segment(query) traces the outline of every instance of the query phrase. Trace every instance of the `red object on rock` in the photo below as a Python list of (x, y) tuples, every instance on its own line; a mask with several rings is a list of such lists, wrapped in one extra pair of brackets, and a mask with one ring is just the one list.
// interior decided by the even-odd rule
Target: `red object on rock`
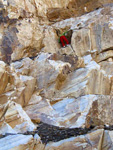
[(60, 37), (60, 40), (63, 47), (66, 46), (64, 42), (66, 42), (67, 46), (69, 43), (66, 37), (64, 35)]

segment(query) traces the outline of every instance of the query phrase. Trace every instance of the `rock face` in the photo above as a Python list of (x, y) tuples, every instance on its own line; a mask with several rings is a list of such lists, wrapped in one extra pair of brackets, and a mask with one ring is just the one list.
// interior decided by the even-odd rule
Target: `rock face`
[[(72, 38), (72, 44), (73, 48), (78, 56), (83, 56), (87, 54), (88, 52), (92, 51), (97, 50), (97, 53), (101, 53), (103, 54), (103, 60), (108, 58), (106, 58), (107, 57), (109, 58), (108, 54), (109, 55), (111, 56), (110, 51), (108, 52), (106, 52), (102, 53), (102, 52), (108, 49), (112, 48), (112, 42), (113, 34), (113, 30), (109, 27), (109, 23), (98, 24), (96, 23), (92, 23), (87, 30), (87, 27), (86, 29), (84, 28), (74, 32)], [(100, 54), (97, 58), (98, 63), (100, 60), (101, 62)], [(107, 56), (105, 57), (105, 53)]]
[[(19, 150), (27, 150), (25, 149), (32, 150), (30, 149), (36, 150), (38, 148), (39, 150), (43, 150), (44, 149), (44, 145), (41, 144), (39, 139), (38, 139), (36, 143), (36, 141), (33, 137), (32, 135), (23, 135), (20, 134), (16, 135), (11, 135), (1, 139), (0, 142), (0, 149), (3, 150), (11, 149), (12, 150), (18, 149)], [(38, 145), (37, 147), (35, 146)]]
[[(79, 16), (94, 10), (97, 8), (101, 7), (105, 4), (108, 3), (112, 3), (112, 0), (107, 1), (107, 2), (104, 0), (93, 0), (89, 1), (87, 0), (83, 1), (75, 0), (71, 0), (70, 2), (69, 0), (67, 4), (67, 1), (63, 2), (64, 1), (60, 2), (59, 3), (59, 4), (62, 3), (62, 7), (60, 8), (58, 4), (56, 8), (56, 5), (53, 7), (55, 8), (51, 8), (51, 7), (50, 5), (47, 12), (47, 16), (50, 21), (55, 21), (55, 20), (59, 21), (60, 20), (69, 18), (75, 16)], [(53, 3), (55, 4), (56, 4), (56, 3)]]
[[(3, 150), (9, 149), (28, 150), (63, 150), (85, 149), (92, 150), (112, 150), (113, 144), (112, 131), (107, 130), (113, 130), (113, 101), (113, 39), (113, 0), (64, 0), (61, 1), (57, 0), (49, 1), (51, 0), (0, 0), (0, 149)], [(69, 44), (64, 49), (59, 41), (59, 35), (68, 30), (66, 37), (69, 42)], [(40, 124), (46, 124), (48, 128), (43, 128), (43, 132), (40, 131)], [(54, 137), (49, 139), (47, 136), (43, 137), (47, 131)], [(61, 133), (63, 138), (60, 138)], [(68, 135), (66, 131), (70, 132)]]
[(103, 134), (103, 130), (98, 130), (95, 132), (93, 132), (84, 136), (72, 137), (74, 138), (67, 139), (63, 141), (63, 140), (59, 142), (53, 143), (48, 144), (45, 149), (46, 150), (58, 150), (56, 149), (62, 150), (62, 149), (66, 150), (70, 149), (72, 150), (79, 149), (77, 150), (84, 149), (93, 149), (98, 150), (96, 149), (100, 150), (101, 148)]
[[(37, 120), (41, 120), (43, 122), (48, 123), (49, 121), (49, 124), (55, 125), (68, 128), (84, 127), (97, 126), (107, 124), (112, 125), (112, 112), (111, 108), (112, 104), (112, 100), (111, 96), (107, 96), (99, 95), (98, 96), (94, 95), (87, 95), (76, 99), (72, 98), (66, 98), (61, 101), (56, 103), (51, 106), (51, 103), (47, 100), (42, 102), (41, 99), (41, 97), (34, 95), (36, 97), (33, 97), (32, 101), (35, 101), (35, 103), (29, 106), (27, 106), (25, 110), (33, 121), (37, 122)], [(103, 107), (106, 106), (106, 108)], [(37, 103), (36, 101), (37, 99)]]
[(113, 147), (113, 139), (112, 141), (113, 137), (112, 139), (113, 135), (113, 131), (105, 131), (104, 136), (102, 148), (103, 150), (108, 149), (112, 149)]
[(20, 105), (13, 102), (9, 102), (11, 103), (7, 103), (7, 105), (2, 105), (4, 106), (0, 108), (0, 118), (1, 120), (0, 125), (3, 121), (4, 123), (4, 119), (16, 132), (21, 132), (32, 131), (36, 128), (34, 124), (32, 123), (30, 119), (24, 111)]

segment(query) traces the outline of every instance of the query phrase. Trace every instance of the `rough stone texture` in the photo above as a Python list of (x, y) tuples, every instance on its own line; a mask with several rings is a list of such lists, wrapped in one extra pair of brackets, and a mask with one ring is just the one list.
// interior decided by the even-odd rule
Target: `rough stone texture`
[[(62, 88), (57, 91), (56, 92), (54, 96), (56, 98), (60, 98), (70, 96), (78, 97), (82, 95), (89, 94), (99, 94), (108, 95), (110, 94), (110, 90), (111, 80), (103, 71), (99, 69), (100, 67), (93, 61), (91, 61), (87, 66), (86, 68), (82, 68), (77, 70), (69, 75), (65, 83), (62, 87)], [(84, 58), (87, 59), (89, 58)], [(98, 83), (98, 87), (97, 85)], [(60, 96), (59, 94), (60, 92)]]
[[(113, 47), (112, 41), (113, 35), (113, 30), (109, 27), (109, 23), (100, 24), (96, 23), (92, 23), (88, 29), (86, 28), (81, 29), (74, 32), (72, 38), (72, 43), (71, 43), (73, 48), (75, 52), (78, 56), (83, 56), (87, 54), (89, 51), (90, 53), (95, 50), (96, 50), (98, 54), (99, 53), (102, 52)], [(104, 57), (103, 59), (109, 58), (111, 54), (109, 54), (110, 52), (110, 51), (106, 53), (103, 53)], [(102, 58), (101, 57), (102, 53), (101, 55), (97, 56), (97, 62), (101, 61)], [(106, 55), (108, 56), (105, 56)]]
[(1, 84), (0, 89), (0, 94), (2, 94), (5, 90), (6, 87), (8, 83), (9, 77), (7, 68), (5, 63), (1, 61), (0, 62), (0, 86)]
[(35, 12), (36, 14), (36, 10), (32, 0), (31, 1), (25, 0), (26, 1), (18, 0), (10, 1), (6, 0), (5, 3), (3, 0), (2, 2), (5, 7), (6, 8), (8, 13), (8, 17), (11, 19), (13, 19), (18, 18), (16, 19), (23, 17), (21, 18), (30, 17), (34, 16)]
[[(16, 87), (19, 88), (21, 87), (22, 88), (23, 86), (23, 97), (21, 105), (24, 106), (26, 106), (28, 103), (34, 91), (35, 87), (36, 79), (30, 76), (26, 76), (20, 75), (20, 78), (17, 78)], [(18, 93), (18, 89), (16, 90)], [(20, 103), (19, 100), (18, 103)]]
[(16, 44), (15, 47), (13, 51), (14, 51), (11, 57), (12, 57), (12, 60), (17, 60), (27, 56), (32, 57), (30, 56), (35, 56), (40, 50), (42, 47), (43, 31), (43, 30), (40, 25), (39, 27), (39, 23), (37, 19), (38, 18), (28, 18), (30, 19), (25, 19), (21, 20), (16, 23), (16, 27), (17, 31), (18, 31), (16, 35), (17, 37), (16, 43), (14, 44), (18, 43), (16, 47)]
[(107, 1), (107, 2), (104, 0), (90, 0), (92, 1), (87, 0), (83, 1), (84, 0), (79, 1), (81, 0), (70, 0), (66, 8), (65, 6), (64, 9), (56, 7), (52, 8), (51, 7), (48, 9), (47, 16), (50, 21), (58, 21), (64, 19), (73, 17), (82, 15), (86, 13), (90, 12), (96, 9), (96, 8), (103, 7), (101, 6), (107, 3), (112, 3), (113, 1), (111, 0)]
[(13, 133), (11, 134), (16, 134), (17, 132), (13, 129), (12, 128), (10, 125), (5, 122), (4, 123), (0, 125), (0, 136), (7, 134)]
[(52, 7), (53, 9), (53, 15), (56, 16), (56, 14), (58, 18), (58, 12), (54, 14), (54, 10), (58, 8), (62, 8), (60, 9), (65, 8), (66, 8), (68, 4), (70, 1), (71, 0), (64, 0), (66, 1), (62, 0), (63, 1), (56, 0), (52, 1), (46, 0), (48, 1), (44, 0), (40, 1), (35, 0), (36, 6), (38, 10), (38, 16), (43, 17), (43, 19), (46, 19), (47, 17), (48, 16), (49, 19), (49, 16), (48, 15), (50, 15), (46, 13), (48, 12), (49, 14), (48, 10), (50, 9), (50, 11)]
[[(100, 66), (93, 61), (92, 61), (88, 64), (86, 68), (81, 68), (75, 71), (74, 70), (71, 66), (71, 63), (74, 63), (69, 60), (68, 62), (56, 61), (48, 59), (50, 56), (50, 54), (41, 54), (35, 61), (32, 67), (32, 69), (30, 75), (36, 78), (37, 78), (37, 80), (38, 88), (42, 90), (42, 94), (44, 94), (46, 98), (48, 98), (53, 99), (53, 98), (57, 99), (62, 98), (69, 96), (79, 97), (80, 96), (84, 94), (98, 94), (109, 95), (110, 93), (110, 88), (111, 80), (101, 69), (100, 71)], [(76, 61), (75, 60), (75, 69), (81, 67), (79, 66), (84, 67), (82, 61), (79, 59)], [(97, 88), (95, 88), (96, 84), (98, 84)], [(81, 62), (81, 65), (80, 63), (76, 63), (77, 62)], [(87, 57), (84, 59), (88, 59)], [(73, 71), (72, 73), (70, 72)], [(93, 82), (92, 80), (93, 77)], [(96, 77), (95, 75), (96, 73)]]
[(8, 100), (12, 100), (18, 103), (19, 104), (21, 104), (21, 106), (26, 106), (28, 103), (35, 89), (36, 79), (30, 76), (27, 76), (23, 75), (17, 76), (17, 74), (14, 74), (15, 79), (14, 77), (15, 82), (14, 80), (12, 87), (10, 84), (8, 88), (7, 86), (6, 92), (1, 95), (0, 96), (0, 104), (5, 104)]
[(43, 40), (43, 44), (44, 46), (43, 51), (45, 52), (49, 52), (53, 53), (57, 52), (60, 47), (60, 43), (59, 45), (58, 40), (59, 37), (57, 35), (55, 30), (51, 27), (52, 28), (45, 29), (45, 33), (44, 31), (45, 35), (44, 33), (45, 36)]
[[(60, 9), (65, 8), (62, 14), (63, 15), (65, 19), (66, 12), (65, 14), (66, 8), (69, 12), (69, 10), (73, 12), (74, 10), (78, 12), (80, 16), (79, 8), (84, 10), (82, 13), (84, 14), (84, 11), (88, 12), (91, 11), (89, 8), (92, 8), (89, 6), (93, 6), (92, 10), (100, 6), (100, 2), (96, 1), (96, 2), (92, 0), (91, 2), (87, 1), (83, 2), (76, 1), (61, 1), (63, 2), (57, 1), (56, 2), (50, 1), (49, 5), (47, 0), (47, 2), (43, 1), (30, 1), (26, 0), (23, 2), (16, 0), (14, 2), (10, 1), (2, 1), (1, 4), (1, 10), (0, 39), (1, 39), (0, 43), (1, 59), (8, 63), (10, 63), (11, 59), (13, 60), (17, 60), (27, 56), (35, 56), (45, 45), (45, 51), (48, 52), (56, 52), (56, 51), (60, 46), (57, 41), (58, 40), (55, 29), (45, 25), (44, 26), (42, 22), (46, 19), (46, 14), (48, 9), (56, 9), (62, 8)], [(111, 15), (111, 12), (108, 12), (109, 7), (100, 13), (105, 17), (99, 16), (99, 17), (104, 23), (106, 18), (106, 27), (105, 25), (100, 23), (100, 24), (95, 23), (95, 17), (97, 21), (98, 21), (95, 15), (94, 16), (94, 20), (90, 16), (90, 21), (88, 15), (85, 16), (87, 16), (85, 20), (77, 19), (76, 20), (74, 24), (73, 19), (72, 17), (69, 21), (71, 25), (72, 25), (75, 29), (77, 24), (77, 28), (81, 27), (81, 25), (87, 26), (88, 19), (89, 23), (94, 22), (91, 26), (91, 30), (92, 34), (96, 33), (92, 38), (93, 46), (99, 48), (99, 44), (95, 45), (95, 41), (97, 38), (97, 34), (95, 31), (95, 27), (98, 32), (105, 30), (102, 34), (100, 33), (102, 35), (101, 37), (104, 41), (101, 45), (102, 50), (105, 48), (109, 48), (108, 46), (112, 47), (111, 46), (112, 42), (110, 42), (111, 44), (107, 46), (108, 39), (109, 40), (111, 40), (112, 36), (111, 31), (112, 33), (112, 29), (109, 29), (111, 25), (107, 16)], [(70, 29), (69, 25), (64, 22), (63, 26), (65, 26), (65, 30)], [(84, 29), (82, 31), (84, 36), (86, 36), (86, 40), (87, 42), (88, 38), (86, 35), (88, 34)], [(58, 30), (62, 31), (62, 25)], [(74, 41), (72, 45), (74, 48)], [(54, 11), (52, 11), (52, 14), (54, 14)], [(72, 41), (76, 40), (78, 39), (73, 39)], [(104, 0), (103, 4), (106, 3)], [(60, 16), (58, 12), (58, 17)], [(68, 7), (69, 6), (68, 10), (66, 7)], [(80, 32), (78, 31), (77, 35)], [(90, 10), (86, 11), (86, 9)], [(87, 45), (86, 43), (86, 47), (87, 49)], [(75, 9), (78, 8), (77, 10)], [(83, 45), (82, 43), (81, 46)], [(53, 49), (51, 48), (54, 47)]]
[(31, 135), (25, 136), (27, 135), (23, 135), (19, 134), (21, 135), (11, 135), (4, 138), (0, 139), (0, 149), (3, 150), (11, 149), (12, 150), (19, 149), (17, 150), (22, 150), (29, 149), (27, 150), (33, 149), (34, 146), (33, 141), (33, 137)]
[(82, 56), (86, 55), (89, 50), (90, 52), (91, 47), (90, 36), (89, 38), (90, 34), (90, 30), (88, 29), (80, 29), (82, 30), (75, 31), (72, 36), (72, 43), (71, 43), (74, 50), (76, 54), (76, 55), (81, 56)]
[(26, 135), (19, 134), (15, 135), (10, 135), (4, 138), (0, 139), (0, 150), (8, 150), (6, 149), (15, 150), (24, 150), (28, 149), (26, 150), (32, 150), (30, 149), (34, 150), (38, 150), (36, 149), (40, 150), (44, 150), (44, 146), (41, 142), (40, 139), (34, 139), (32, 135)]
[(11, 65), (11, 68), (12, 72), (16, 72), (18, 74), (25, 75), (29, 75), (31, 64), (32, 66), (33, 62), (30, 58), (26, 57), (26, 58), (20, 61), (13, 62)]
[[(58, 82), (57, 81), (55, 75), (53, 79), (54, 83), (52, 82), (48, 87), (48, 80), (47, 80), (42, 83), (38, 78), (38, 87), (40, 88), (39, 93), (35, 93), (33, 97), (34, 98), (30, 100), (29, 105), (25, 109), (27, 113), (34, 122), (38, 122), (42, 121), (54, 125), (68, 127), (78, 127), (85, 126), (85, 124), (88, 128), (90, 125), (103, 125), (104, 122), (109, 123), (110, 126), (112, 124), (110, 120), (107, 122), (108, 121), (103, 120), (105, 118), (102, 119), (103, 114), (102, 113), (100, 119), (98, 118), (99, 116), (95, 119), (95, 112), (92, 112), (94, 108), (95, 104), (93, 107), (93, 101), (95, 101), (95, 96), (87, 97), (86, 95), (86, 101), (82, 103), (82, 101), (85, 99), (82, 97), (75, 100), (73, 97), (79, 97), (83, 95), (92, 94), (96, 94), (100, 95), (104, 94), (102, 96), (96, 98), (99, 99), (99, 104), (98, 102), (99, 107), (103, 107), (100, 102), (100, 101), (107, 98), (110, 104), (108, 104), (109, 110), (111, 110), (110, 103), (111, 105), (111, 101), (110, 97), (104, 96), (105, 95), (110, 95), (112, 91), (111, 87), (112, 83), (111, 77), (107, 76), (105, 72), (102, 70), (100, 70), (100, 67), (96, 62), (92, 61), (92, 57), (89, 55), (85, 57), (84, 58), (85, 68), (81, 68), (71, 73), (66, 77), (66, 81), (62, 84), (61, 88), (57, 89), (57, 87), (53, 86), (51, 86)], [(38, 59), (34, 60), (39, 63), (38, 64), (37, 66), (42, 65), (42, 61), (44, 60), (48, 61), (52, 59), (54, 60), (54, 61), (59, 59), (61, 55), (57, 55), (44, 54), (40, 55), (39, 55)], [(91, 117), (87, 118), (88, 117), (82, 118), (81, 114), (82, 112), (86, 117), (89, 112), (91, 107), (92, 109), (91, 111), (94, 116), (94, 121), (90, 121), (92, 116)], [(82, 105), (84, 108), (88, 106), (90, 108), (86, 108), (87, 112), (85, 110), (79, 112), (79, 108), (80, 110)], [(36, 76), (34, 75), (40, 74), (34, 71), (33, 71), (31, 75)], [(47, 72), (42, 72), (46, 77), (49, 72), (45, 71)], [(60, 81), (58, 85), (59, 88), (62, 82)], [(66, 60), (66, 59), (62, 57), (62, 61)], [(41, 71), (35, 67), (36, 71)], [(81, 99), (81, 103), (79, 107), (79, 102)], [(57, 64), (57, 72), (59, 68)], [(49, 99), (42, 98), (43, 96), (47, 98)], [(46, 84), (46, 89), (42, 89), (44, 88)], [(107, 112), (106, 116), (110, 113), (108, 112)], [(69, 63), (73, 63), (73, 61)], [(39, 77), (43, 77), (42, 75)], [(78, 111), (77, 113), (77, 109), (78, 107)], [(86, 114), (83, 113), (85, 111)], [(42, 95), (42, 97), (39, 96)], [(57, 76), (56, 72), (55, 73)], [(78, 120), (76, 119), (79, 118)]]
[(91, 27), (90, 35), (91, 33), (91, 44), (92, 42), (91, 46), (92, 50), (95, 50), (95, 48), (98, 52), (99, 53), (105, 50), (109, 49), (113, 47), (112, 40), (111, 40), (113, 37), (113, 30), (109, 27), (109, 23), (100, 24), (94, 23), (95, 24), (91, 24), (90, 29)]
[[(98, 63), (100, 62), (108, 59), (113, 57), (113, 50), (109, 50), (106, 52), (104, 52), (97, 55), (96, 60)], [(111, 60), (112, 62), (112, 59)], [(108, 61), (109, 61), (110, 60), (108, 60)]]
[(97, 131), (87, 134), (87, 135), (75, 137), (64, 140), (54, 143), (47, 144), (46, 148), (44, 149), (47, 150), (63, 150), (61, 149), (67, 150), (72, 149), (70, 150), (75, 150), (75, 149), (79, 150), (83, 149), (92, 150), (96, 149), (94, 150), (101, 150), (101, 146), (103, 134), (103, 130), (97, 130)]
[[(47, 90), (45, 89), (50, 86), (51, 87), (53, 85), (53, 88), (57, 87), (57, 83), (58, 84), (60, 79), (62, 80), (61, 83), (64, 82), (69, 71), (71, 66), (72, 65), (66, 62), (63, 62), (59, 60), (60, 61), (49, 60), (48, 58), (52, 55), (48, 54), (45, 54), (43, 53), (37, 57), (33, 65), (32, 66), (30, 75), (36, 78), (37, 78), (37, 84), (39, 89)], [(56, 84), (54, 85), (52, 84), (56, 81)]]
[[(105, 61), (103, 61), (99, 63), (101, 67), (101, 69), (103, 69), (106, 73), (108, 75), (113, 75), (113, 62)], [(113, 60), (112, 59), (112, 61), (113, 61)]]
[(105, 130), (103, 139), (102, 148), (104, 150), (112, 150), (113, 148), (113, 131), (107, 131)]
[(29, 56), (29, 57), (34, 56), (38, 53), (43, 46), (42, 45), (43, 34), (43, 30), (41, 26), (40, 27), (39, 22), (37, 18), (28, 18), (20, 20), (12, 21), (12, 25), (6, 24), (6, 27), (4, 27), (5, 25), (2, 23), (0, 26), (1, 26), (0, 39), (1, 39), (0, 44), (0, 50), (1, 54), (0, 58), (6, 62), (9, 63), (11, 62), (11, 58), (14, 62), (14, 60), (18, 60), (24, 57)]
[(106, 124), (111, 125), (113, 124), (112, 119), (113, 119), (112, 114), (112, 97), (110, 96), (105, 96), (101, 95), (99, 96), (93, 95), (89, 95), (83, 96), (77, 99), (71, 98), (66, 98), (61, 101), (51, 104), (49, 100), (45, 100), (41, 99), (41, 97), (35, 95), (34, 99), (31, 100), (37, 102), (33, 104), (26, 107), (25, 109), (27, 113), (34, 122), (40, 122), (40, 121), (54, 125), (60, 126), (63, 127), (68, 127), (72, 128), (79, 127), (85, 127), (89, 128), (92, 124), (92, 126), (97, 126)]
[[(30, 149), (35, 150), (44, 150), (45, 145), (43, 143), (42, 145), (41, 139), (38, 134), (35, 134), (34, 137), (31, 135), (27, 135), (17, 134), (17, 132), (13, 129), (6, 123), (5, 122), (2, 126), (1, 128), (0, 126), (0, 150), (5, 150), (9, 149), (14, 150), (18, 149), (19, 150), (23, 150), (27, 149), (32, 150)], [(5, 137), (2, 137), (3, 136)]]
[[(50, 124), (53, 129), (53, 125), (58, 126), (54, 129), (61, 127), (69, 128), (70, 132), (73, 127), (77, 127), (83, 131), (84, 130), (83, 134), (92, 129), (92, 125), (95, 126), (94, 132), (81, 136), (61, 141), (58, 143), (48, 144), (46, 148), (53, 149), (103, 149), (109, 150), (112, 149), (112, 132), (104, 131), (96, 129), (111, 125), (111, 130), (113, 123), (112, 111), (113, 79), (113, 72), (112, 70), (113, 56), (112, 52), (113, 48), (113, 4), (107, 4), (113, 2), (113, 0), (65, 0), (60, 1), (41, 0), (13, 0), (0, 0), (0, 61), (0, 74), (0, 141), (3, 148), (3, 144), (8, 145), (9, 149), (27, 149), (44, 150), (45, 148), (38, 135), (38, 126), (36, 131), (32, 131), (36, 129), (35, 123), (39, 125), (40, 121)], [(70, 45), (64, 49), (58, 42), (59, 34), (62, 34), (64, 31), (68, 31), (67, 37)], [(21, 133), (30, 134), (29, 139), (25, 144), (23, 138), (27, 139), (28, 136), (20, 135), (14, 135), (6, 136), (11, 132), (12, 134)], [(8, 142), (14, 140), (14, 137), (19, 139), (13, 145), (9, 145)], [(61, 135), (65, 138), (69, 136), (64, 135), (68, 129), (64, 129)], [(1, 142), (2, 139), (5, 142)]]
[(20, 105), (13, 102), (8, 101), (8, 103), (5, 103), (7, 104), (1, 106), (0, 109), (0, 120), (3, 122), (0, 122), (0, 124), (4, 122), (5, 119), (6, 123), (8, 123), (15, 131), (23, 133), (27, 131), (32, 131), (36, 128), (34, 124), (32, 123), (30, 119)]

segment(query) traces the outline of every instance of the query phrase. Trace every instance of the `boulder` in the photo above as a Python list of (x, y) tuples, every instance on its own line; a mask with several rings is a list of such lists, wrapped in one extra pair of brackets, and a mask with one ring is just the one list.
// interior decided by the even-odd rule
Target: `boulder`
[(95, 50), (95, 48), (98, 52), (99, 53), (104, 52), (102, 51), (108, 50), (113, 47), (112, 40), (111, 40), (113, 37), (113, 31), (111, 27), (110, 29), (109, 23), (105, 22), (107, 23), (97, 24), (99, 23), (92, 23), (90, 26), (90, 30), (91, 34), (90, 32), (91, 37), (90, 35), (91, 39), (91, 50)]
[[(100, 66), (95, 62), (94, 61), (90, 61), (89, 63), (85, 68), (81, 68), (76, 70), (68, 75), (65, 82), (61, 88), (55, 91), (54, 96), (54, 98), (52, 95), (51, 99), (57, 99), (67, 97), (78, 97), (82, 95), (91, 94), (98, 94), (109, 95), (110, 93), (111, 82), (111, 78), (105, 74), (106, 73), (101, 70), (100, 71)], [(86, 56), (84, 59), (88, 60), (88, 56), (86, 59)], [(48, 95), (48, 88), (46, 92)], [(50, 92), (50, 89), (49, 90)]]
[[(35, 100), (35, 103), (31, 105), (26, 106), (24, 109), (30, 118), (34, 123), (38, 123), (43, 122), (54, 125), (57, 125), (58, 127), (59, 124), (57, 120), (57, 117), (55, 120), (54, 116), (56, 113), (52, 107), (49, 101), (50, 100), (45, 100), (40, 98), (42, 97), (36, 97), (35, 95), (35, 99), (32, 100)], [(30, 102), (31, 104), (31, 101)]]
[(33, 63), (33, 60), (27, 57), (28, 58), (25, 58), (20, 61), (18, 61), (11, 63), (11, 68), (12, 72), (16, 72), (18, 74), (25, 75), (29, 75), (30, 68)]
[[(13, 84), (11, 85), (7, 85), (7, 87), (5, 91), (5, 93), (1, 94), (0, 97), (0, 104), (4, 104), (9, 100), (11, 100), (17, 102), (19, 104), (21, 104), (21, 106), (26, 106), (28, 103), (35, 89), (36, 79), (31, 76), (22, 75), (18, 75), (20, 74), (14, 72), (13, 74), (14, 80)], [(22, 68), (24, 69), (20, 69), (23, 71), (25, 71), (26, 68)], [(18, 72), (18, 69), (17, 70)]]
[(36, 79), (30, 76), (26, 76), (20, 75), (19, 79), (16, 80), (18, 81), (14, 84), (16, 84), (16, 89), (17, 87), (16, 91), (18, 94), (18, 87), (20, 90), (20, 86), (22, 90), (23, 87), (23, 101), (22, 99), (23, 103), (23, 104), (20, 105), (25, 106), (28, 104), (28, 103), (34, 91), (36, 82)]
[(0, 124), (2, 124), (5, 119), (5, 122), (9, 124), (15, 131), (19, 133), (19, 132), (23, 133), (29, 131), (34, 131), (32, 130), (36, 129), (35, 125), (33, 124), (28, 116), (19, 104), (17, 104), (14, 102), (7, 101), (9, 102), (1, 106), (0, 107), (0, 120), (1, 120)]
[(89, 94), (99, 94), (108, 95), (110, 94), (111, 78), (105, 74), (104, 70), (100, 70), (100, 66), (94, 61), (90, 60), (89, 56), (85, 56), (84, 60), (88, 60), (89, 58), (89, 61), (85, 68), (78, 68), (80, 67), (84, 67), (83, 59), (80, 58), (75, 56), (70, 56), (52, 55), (47, 53), (43, 53), (37, 57), (30, 71), (30, 76), (32, 76), (37, 79), (37, 81), (38, 89), (42, 90), (41, 94), (47, 98), (52, 100), (62, 98), (60, 99), (71, 96), (78, 97), (82, 95)]
[(75, 31), (74, 32), (72, 36), (72, 39), (71, 44), (73, 48), (73, 49), (75, 52), (77, 56), (83, 56), (87, 54), (88, 52), (88, 50), (89, 52), (91, 47), (90, 36), (90, 30), (88, 29), (84, 29), (83, 27), (83, 29)]
[(45, 148), (45, 150), (60, 150), (64, 149), (65, 150), (69, 150), (69, 149), (73, 150), (77, 149), (78, 150), (84, 149), (93, 150), (93, 149), (97, 150), (101, 150), (102, 139), (103, 135), (103, 130), (101, 129), (102, 130), (98, 130), (85, 135), (74, 137), (67, 139), (57, 142), (53, 142), (48, 144), (47, 145)]
[(58, 52), (60, 53), (55, 53), (50, 56), (49, 58), (50, 60), (59, 61), (67, 62), (67, 63), (71, 64), (71, 68), (70, 66), (71, 71), (73, 71), (79, 68), (84, 68), (85, 67), (84, 60), (82, 57), (79, 57), (74, 54), (69, 52), (68, 54), (68, 50), (67, 52), (68, 48), (70, 49), (68, 46), (65, 50), (64, 48), (63, 51)]
[(43, 46), (42, 45), (43, 33), (43, 29), (39, 24), (39, 22), (37, 18), (25, 18), (27, 19), (17, 20), (7, 28), (3, 29), (3, 33), (1, 30), (1, 44), (0, 48), (1, 54), (1, 59), (5, 61), (7, 64), (11, 63), (11, 60), (16, 61), (14, 60), (18, 60), (24, 57), (29, 57), (36, 56), (39, 51), (40, 51)]
[(70, 44), (69, 46), (68, 46), (64, 48), (59, 49), (59, 51), (57, 51), (61, 54), (74, 55), (75, 55), (75, 52), (72, 48)]
[[(0, 138), (0, 150), (6, 150), (8, 149), (15, 150), (19, 149), (17, 150), (27, 150), (25, 149), (32, 150), (30, 149), (35, 150), (44, 150), (45, 145), (43, 144), (42, 143), (40, 138), (38, 134), (35, 134), (34, 137), (31, 135), (16, 134), (13, 130), (10, 129), (10, 130), (9, 134), (8, 131), (6, 132), (5, 137)], [(9, 127), (8, 128), (9, 130)]]
[(37, 78), (37, 82), (38, 88), (43, 90), (44, 92), (48, 86), (49, 89), (49, 87), (53, 87), (53, 92), (50, 91), (52, 96), (55, 89), (55, 88), (59, 88), (58, 85), (60, 86), (64, 83), (67, 76), (70, 70), (71, 64), (67, 62), (64, 62), (60, 60), (57, 61), (51, 60), (48, 58), (52, 55), (47, 53), (43, 53), (37, 57), (34, 62), (30, 71), (30, 76), (34, 76), (32, 77)]
[(28, 149), (29, 150), (34, 148), (33, 137), (32, 135), (26, 135), (19, 134), (15, 135), (11, 135), (7, 136), (4, 138), (0, 139), (0, 150), (5, 150), (9, 149), (14, 150), (18, 149), (19, 150), (23, 150)]
[(1, 125), (0, 126), (0, 136), (2, 137), (4, 135), (12, 134), (16, 134), (17, 132), (13, 129), (12, 128), (10, 125), (5, 122)]
[(16, 28), (18, 32), (17, 33), (16, 35), (17, 41), (15, 42), (19, 44), (17, 45), (16, 45), (13, 51), (13, 53), (11, 57), (13, 61), (16, 60), (18, 60), (24, 57), (29, 57), (36, 56), (39, 51), (41, 50), (42, 46), (43, 32), (43, 28), (40, 26), (38, 21), (37, 18), (28, 18), (30, 19), (26, 18), (28, 19), (19, 20), (16, 24)]
[(111, 125), (113, 124), (112, 119), (112, 107), (111, 109), (112, 103), (112, 98), (111, 96), (97, 95), (85, 95), (87, 96), (82, 96), (76, 99), (74, 98), (68, 98), (60, 99), (54, 102), (52, 102), (48, 100), (43, 100), (38, 101), (38, 97), (37, 100), (38, 102), (32, 105), (26, 107), (25, 110), (26, 112), (29, 116), (34, 122), (42, 122), (53, 125), (68, 128), (76, 128), (85, 127), (89, 128), (91, 126), (100, 126), (106, 124)]
[[(98, 55), (97, 58), (97, 62), (101, 61), (101, 59), (104, 59), (109, 58), (112, 52), (112, 51), (107, 52), (107, 53), (103, 51), (108, 50), (109, 50), (113, 47), (112, 40), (113, 36), (113, 32), (112, 28), (109, 27), (109, 23), (103, 23), (99, 24), (96, 22), (89, 24), (89, 27), (80, 29), (81, 30), (76, 30), (73, 32), (71, 44), (77, 56), (83, 56), (96, 51)], [(103, 58), (100, 56), (104, 55), (104, 57)], [(103, 52), (104, 52), (103, 54), (99, 54)]]

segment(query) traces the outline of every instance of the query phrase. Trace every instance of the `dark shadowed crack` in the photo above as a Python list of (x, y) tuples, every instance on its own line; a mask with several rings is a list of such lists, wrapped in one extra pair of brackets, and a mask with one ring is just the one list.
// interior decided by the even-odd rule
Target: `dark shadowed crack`
[[(94, 127), (95, 126), (91, 126), (88, 128), (64, 128), (63, 126), (63, 128), (51, 125), (44, 123), (40, 123), (37, 128), (38, 129), (34, 131), (30, 131), (23, 133), (17, 133), (20, 134), (29, 135), (33, 135), (33, 137), (36, 133), (40, 136), (43, 143), (46, 144), (51, 141), (54, 142), (58, 142), (58, 141), (66, 139), (72, 137), (76, 137), (81, 135), (85, 135), (86, 134), (94, 131), (98, 129), (102, 129), (112, 131), (113, 129), (113, 125), (111, 126), (105, 126), (107, 125), (102, 126), (98, 126)], [(0, 138), (3, 138), (10, 135), (17, 135), (12, 133), (11, 133), (7, 133), (4, 135), (0, 135)]]
[(88, 133), (89, 130), (90, 132), (93, 128), (94, 127), (86, 128), (71, 128), (73, 129), (67, 128), (63, 128), (50, 125), (43, 123), (39, 124), (39, 125), (37, 129), (38, 129), (38, 134), (41, 138), (42, 142), (46, 144), (50, 141), (56, 142), (58, 141), (72, 137), (75, 137), (79, 135), (83, 135)]

